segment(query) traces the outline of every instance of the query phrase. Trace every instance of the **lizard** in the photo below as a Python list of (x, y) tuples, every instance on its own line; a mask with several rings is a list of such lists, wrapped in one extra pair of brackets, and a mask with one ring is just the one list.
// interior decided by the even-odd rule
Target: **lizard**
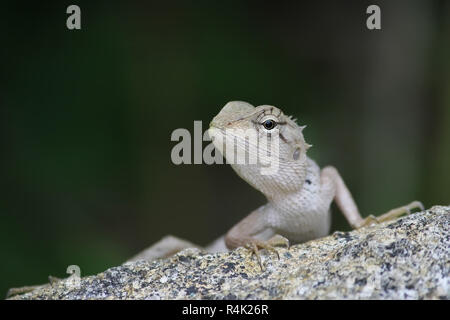
[[(253, 211), (230, 229), (227, 233), (205, 248), (209, 252), (227, 251), (242, 246), (248, 248), (257, 258), (259, 265), (263, 269), (259, 252), (262, 248), (279, 254), (275, 247), (281, 245), (288, 247), (292, 244), (300, 243), (323, 237), (329, 234), (331, 223), (331, 215), (330, 204), (334, 201), (352, 228), (356, 229), (396, 218), (416, 208), (425, 209), (419, 200), (394, 209), (378, 216), (370, 215), (366, 219), (362, 217), (352, 196), (343, 179), (335, 167), (327, 166), (322, 169), (306, 154), (311, 145), (306, 142), (302, 132), (306, 126), (298, 125), (296, 119), (284, 114), (281, 109), (270, 105), (262, 105), (255, 107), (249, 103), (241, 101), (231, 101), (226, 104), (210, 123), (208, 133), (216, 149), (227, 161), (238, 175), (267, 198), (267, 203)], [(256, 162), (237, 161), (234, 157), (243, 158), (249, 150), (245, 134), (253, 129), (258, 139), (278, 138), (279, 144), (277, 155), (277, 169), (269, 174), (263, 172), (264, 163)], [(150, 260), (169, 256), (187, 247), (200, 247), (190, 242), (171, 236), (166, 236), (154, 245), (129, 260), (133, 261), (141, 259)], [(223, 142), (227, 140), (236, 142), (232, 152), (227, 152)]]
[[(303, 134), (304, 126), (297, 125), (296, 119), (284, 114), (281, 109), (271, 105), (254, 106), (244, 101), (233, 101), (226, 104), (210, 123), (209, 134), (213, 139), (214, 146), (227, 158), (227, 153), (223, 146), (223, 137), (236, 141), (237, 154), (245, 148), (243, 132), (254, 129), (259, 139), (279, 137), (278, 169), (273, 174), (262, 174), (261, 169), (262, 163), (250, 164), (230, 161), (232, 167), (237, 174), (267, 198), (267, 203), (256, 209), (235, 225), (226, 234), (224, 240), (228, 249), (244, 246), (251, 250), (256, 256), (261, 267), (261, 261), (258, 253), (260, 249), (275, 251), (274, 246), (285, 245), (289, 248), (289, 243), (300, 243), (329, 235), (331, 220), (330, 204), (334, 201), (352, 228), (357, 229), (371, 224), (391, 220), (416, 208), (425, 209), (420, 201), (415, 201), (377, 216), (362, 217), (352, 196), (343, 179), (335, 167), (327, 166), (321, 169), (316, 162), (307, 156), (307, 150), (312, 146), (305, 141)], [(257, 239), (257, 235), (263, 233), (268, 240)]]

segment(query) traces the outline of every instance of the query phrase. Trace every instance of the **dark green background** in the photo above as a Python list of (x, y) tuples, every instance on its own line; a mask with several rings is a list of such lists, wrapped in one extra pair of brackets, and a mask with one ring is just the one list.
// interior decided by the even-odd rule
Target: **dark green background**
[[(256, 105), (273, 104), (299, 119), (299, 123), (309, 125), (304, 133), (307, 141), (315, 146), (308, 152), (321, 166), (332, 164), (338, 168), (353, 193), (363, 215), (378, 214), (416, 199), (428, 206), (448, 203), (450, 183), (450, 10), (449, 1), (419, 1), (375, 1), (382, 9), (382, 31), (369, 31), (366, 27), (366, 7), (374, 2), (356, 1), (273, 2), (269, 3), (236, 1), (154, 4), (144, 1), (47, 1), (24, 4), (11, 1), (1, 5), (0, 128), (1, 132), (0, 253), (0, 294), (10, 287), (47, 282), (47, 275), (64, 277), (67, 265), (78, 264), (83, 275), (97, 273), (120, 263), (167, 234), (177, 235), (203, 245), (222, 234), (253, 209), (264, 203), (264, 198), (238, 177), (228, 165), (173, 165), (170, 160), (171, 132), (178, 127), (193, 130), (193, 120), (202, 120), (206, 126), (225, 103), (231, 100), (244, 100)], [(82, 31), (69, 31), (66, 27), (66, 6), (78, 3), (82, 13)], [(333, 205), (333, 229), (349, 230), (345, 221)]]

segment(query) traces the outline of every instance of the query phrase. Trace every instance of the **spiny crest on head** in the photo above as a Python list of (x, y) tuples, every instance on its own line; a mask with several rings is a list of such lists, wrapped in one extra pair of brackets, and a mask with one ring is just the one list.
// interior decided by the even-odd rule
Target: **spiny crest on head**
[[(310, 147), (311, 147), (314, 145), (307, 143), (304, 139), (304, 145), (307, 151)], [(308, 125), (304, 125), (303, 126), (299, 126), (300, 128), (301, 133), (307, 126)]]
[(304, 146), (307, 151), (311, 146), (314, 146), (308, 143), (304, 140), (302, 131), (307, 127), (307, 125), (303, 125), (303, 126), (297, 124), (297, 120), (297, 118), (293, 118), (293, 116), (288, 116), (288, 119), (292, 121), (296, 124), (298, 125), (298, 126), (300, 130), (303, 141)]
[(302, 132), (307, 126), (308, 125), (305, 125), (301, 126), (297, 124), (298, 120), (297, 118), (292, 118), (294, 117), (290, 115), (290, 116), (287, 117), (299, 126), (299, 127)]

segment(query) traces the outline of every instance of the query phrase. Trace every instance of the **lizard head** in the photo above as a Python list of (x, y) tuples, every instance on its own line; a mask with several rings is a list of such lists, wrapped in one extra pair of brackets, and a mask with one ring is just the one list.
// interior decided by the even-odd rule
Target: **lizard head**
[(209, 135), (212, 139), (215, 147), (226, 159), (237, 173), (245, 180), (269, 197), (270, 190), (277, 189), (282, 192), (293, 191), (302, 185), (295, 186), (291, 183), (296, 175), (303, 175), (306, 161), (306, 152), (310, 145), (305, 141), (302, 133), (303, 127), (297, 125), (296, 121), (282, 112), (279, 108), (268, 105), (263, 105), (255, 107), (248, 103), (239, 101), (234, 101), (226, 104), (210, 123)]

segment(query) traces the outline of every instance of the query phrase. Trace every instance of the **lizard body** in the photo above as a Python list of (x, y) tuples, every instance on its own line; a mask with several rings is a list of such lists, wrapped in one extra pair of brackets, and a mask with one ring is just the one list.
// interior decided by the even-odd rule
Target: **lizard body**
[[(304, 126), (299, 126), (296, 121), (274, 106), (266, 105), (255, 107), (248, 103), (240, 101), (234, 101), (226, 104), (219, 113), (211, 122), (208, 132), (216, 148), (227, 160), (238, 175), (256, 189), (264, 194), (268, 202), (252, 212), (229, 230), (225, 236), (218, 239), (205, 248), (212, 253), (243, 246), (255, 253), (262, 268), (258, 250), (263, 249), (275, 251), (274, 246), (292, 243), (299, 243), (325, 236), (329, 233), (331, 222), (330, 205), (334, 200), (352, 228), (357, 228), (395, 218), (417, 207), (424, 208), (420, 202), (414, 201), (407, 205), (397, 208), (377, 217), (371, 215), (364, 219), (361, 216), (351, 194), (337, 170), (331, 166), (321, 168), (305, 154), (311, 146), (305, 140), (303, 134)], [(161, 257), (165, 257), (187, 247), (197, 246), (184, 240), (171, 236), (167, 236), (153, 246), (128, 261), (143, 259), (151, 260)], [(262, 170), (265, 166), (264, 161), (254, 163), (246, 162), (247, 153), (253, 154), (261, 149), (268, 149), (267, 145), (262, 145), (250, 152), (248, 147), (256, 144), (245, 135), (250, 131), (255, 133), (256, 138), (263, 140), (278, 141), (278, 148), (266, 153), (258, 153), (262, 160), (269, 154), (277, 160), (276, 170), (268, 174)], [(224, 141), (234, 143), (231, 153)], [(235, 161), (238, 157), (242, 161)]]
[[(247, 152), (244, 133), (254, 129), (259, 139), (279, 137), (279, 150), (276, 154), (278, 163), (277, 170), (270, 174), (264, 174), (261, 169), (263, 164), (244, 164), (238, 161), (230, 161), (232, 167), (238, 175), (266, 196), (268, 203), (252, 212), (228, 232), (225, 237), (225, 243), (229, 250), (241, 246), (247, 246), (257, 254), (258, 248), (273, 249), (273, 245), (303, 242), (325, 236), (329, 233), (331, 221), (330, 206), (334, 199), (349, 223), (355, 229), (374, 222), (391, 219), (422, 205), (416, 201), (406, 206), (394, 209), (378, 218), (371, 216), (365, 219), (362, 218), (352, 196), (335, 167), (329, 166), (322, 169), (305, 154), (310, 146), (305, 140), (302, 132), (304, 127), (298, 125), (295, 120), (285, 114), (278, 108), (268, 105), (255, 107), (248, 103), (239, 101), (234, 101), (226, 104), (210, 124), (209, 134), (213, 139), (214, 146), (229, 160), (236, 160), (236, 155), (243, 157), (245, 145)], [(224, 147), (223, 140), (234, 141), (238, 150), (230, 155)], [(267, 241), (258, 239), (258, 234), (262, 234), (274, 236)]]

